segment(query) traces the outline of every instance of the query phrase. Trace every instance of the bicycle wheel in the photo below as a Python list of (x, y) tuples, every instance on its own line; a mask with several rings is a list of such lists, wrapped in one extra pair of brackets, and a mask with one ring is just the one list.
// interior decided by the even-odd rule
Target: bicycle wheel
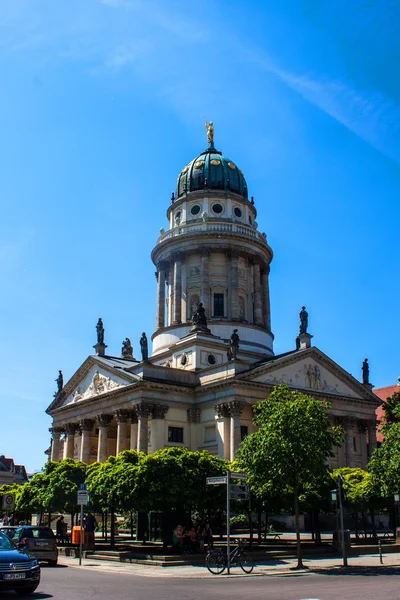
[(217, 551), (213, 551), (207, 555), (206, 560), (206, 565), (209, 571), (213, 574), (221, 574), (225, 570), (226, 566), (226, 558), (221, 552)]
[(252, 572), (254, 567), (254, 564), (251, 557), (250, 556), (247, 552), (242, 552), (239, 558), (239, 564), (241, 568), (244, 572), (248, 574)]

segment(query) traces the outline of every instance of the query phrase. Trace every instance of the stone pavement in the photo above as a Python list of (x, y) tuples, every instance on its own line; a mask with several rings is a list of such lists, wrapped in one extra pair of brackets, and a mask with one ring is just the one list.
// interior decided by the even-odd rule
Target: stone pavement
[[(82, 567), (79, 566), (79, 560), (71, 557), (59, 556), (59, 564), (70, 567), (95, 571), (130, 574), (137, 576), (151, 577), (194, 578), (232, 577), (289, 576), (305, 576), (310, 573), (324, 573), (335, 571), (341, 572), (342, 560), (338, 558), (308, 558), (303, 561), (307, 568), (303, 571), (292, 570), (298, 562), (294, 559), (263, 561), (257, 564), (252, 574), (248, 575), (244, 574), (239, 567), (233, 567), (231, 575), (222, 574), (217, 576), (210, 573), (205, 566), (194, 566), (186, 565), (163, 567), (133, 564), (124, 562), (114, 562), (95, 560), (88, 558), (82, 559)], [(349, 569), (356, 572), (375, 571), (382, 573), (399, 569), (400, 574), (400, 553), (395, 552), (383, 556), (383, 565), (380, 564), (379, 555), (377, 554), (350, 557), (348, 561)]]

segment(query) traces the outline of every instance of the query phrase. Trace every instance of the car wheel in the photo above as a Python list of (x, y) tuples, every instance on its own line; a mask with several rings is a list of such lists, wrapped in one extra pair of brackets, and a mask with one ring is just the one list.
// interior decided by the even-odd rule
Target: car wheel
[(55, 560), (50, 560), (48, 561), (48, 565), (53, 567), (57, 565), (57, 559)]
[(21, 587), (14, 590), (17, 594), (22, 595), (31, 594), (35, 592), (39, 584), (38, 584), (30, 586), (22, 587)]

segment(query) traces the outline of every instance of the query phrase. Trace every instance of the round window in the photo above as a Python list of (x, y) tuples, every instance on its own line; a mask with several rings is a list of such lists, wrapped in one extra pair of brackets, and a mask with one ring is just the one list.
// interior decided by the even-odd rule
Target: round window
[(220, 204), (214, 204), (212, 207), (213, 212), (217, 214), (219, 214), (223, 212), (223, 206)]
[(214, 365), (216, 363), (216, 359), (214, 355), (213, 354), (209, 354), (208, 357), (208, 362), (210, 365)]
[(187, 364), (187, 355), (185, 354), (183, 354), (180, 361), (181, 365), (184, 366)]
[(194, 215), (200, 214), (199, 213), (201, 209), (200, 205), (195, 205), (193, 206), (192, 206), (191, 210), (191, 214)]
[(236, 217), (241, 218), (242, 216), (242, 212), (240, 208), (239, 207), (235, 207), (234, 209), (234, 213)]

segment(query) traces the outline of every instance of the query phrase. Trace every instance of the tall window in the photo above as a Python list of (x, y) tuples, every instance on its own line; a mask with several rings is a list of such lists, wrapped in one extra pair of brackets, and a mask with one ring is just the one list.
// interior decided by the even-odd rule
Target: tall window
[(215, 293), (214, 296), (214, 307), (213, 316), (216, 317), (224, 317), (224, 294), (220, 293)]
[(241, 440), (243, 441), (245, 437), (249, 436), (248, 435), (248, 426), (244, 426), (242, 425), (240, 426), (241, 434)]
[(183, 443), (183, 428), (177, 427), (169, 427), (168, 430), (168, 441), (174, 443)]

